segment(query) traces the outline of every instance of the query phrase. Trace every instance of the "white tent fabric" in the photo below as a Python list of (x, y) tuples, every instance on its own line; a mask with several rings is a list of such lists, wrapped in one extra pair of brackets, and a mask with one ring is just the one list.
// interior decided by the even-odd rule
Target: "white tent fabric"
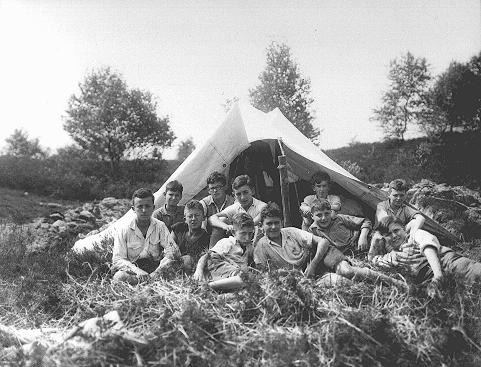
[[(378, 202), (386, 198), (386, 194), (377, 189), (363, 183), (331, 159), (317, 147), (288, 121), (278, 108), (266, 114), (247, 104), (241, 103), (236, 103), (226, 117), (224, 121), (204, 144), (196, 148), (154, 195), (156, 208), (164, 204), (164, 193), (167, 182), (177, 180), (182, 183), (184, 189), (181, 203), (187, 202), (200, 192), (206, 185), (206, 180), (209, 174), (215, 170), (226, 173), (232, 161), (255, 141), (267, 141), (276, 143), (281, 140), (285, 150), (289, 171), (296, 176), (306, 180), (315, 172), (321, 169), (327, 172), (332, 180), (369, 206), (375, 208)], [(130, 211), (104, 231), (79, 241), (74, 245), (74, 250), (79, 251), (92, 248), (94, 243), (98, 243), (112, 235), (116, 228), (131, 220), (134, 212)]]

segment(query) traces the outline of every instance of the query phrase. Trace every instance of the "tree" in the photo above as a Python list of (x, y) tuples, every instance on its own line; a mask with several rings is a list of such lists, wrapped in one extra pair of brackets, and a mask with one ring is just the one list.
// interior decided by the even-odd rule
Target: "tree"
[(278, 107), (281, 111), (295, 126), (302, 133), (311, 140), (315, 142), (320, 133), (318, 128), (316, 128), (311, 124), (314, 117), (311, 108), (313, 100), (310, 96), (310, 80), (301, 76), (298, 65), (292, 60), (290, 49), (287, 45), (272, 43), (267, 49), (266, 68), (259, 76), (260, 84), (254, 88), (249, 90), (250, 99), (253, 106), (265, 112), (268, 112)]
[(182, 162), (183, 161), (194, 151), (195, 147), (195, 145), (191, 137), (190, 137), (185, 140), (184, 140), (179, 143), (177, 155), (177, 159)]
[(120, 74), (112, 72), (110, 68), (102, 68), (88, 74), (80, 85), (80, 96), (72, 95), (69, 101), (64, 128), (81, 147), (111, 162), (113, 172), (115, 172), (119, 162), (127, 150), (136, 147), (155, 146), (161, 148), (171, 146), (175, 137), (170, 128), (168, 117), (158, 118), (156, 111), (157, 105), (151, 93), (137, 89), (129, 89), (126, 83)]
[(403, 140), (409, 126), (420, 121), (426, 113), (428, 106), (428, 101), (429, 83), (432, 78), (425, 58), (416, 58), (410, 52), (398, 59), (391, 60), (389, 74), (388, 78), (390, 81), (389, 89), (385, 92), (382, 98), (382, 105), (379, 109), (374, 109), (374, 115), (371, 119), (379, 122), (387, 138), (393, 138)]
[(48, 151), (41, 148), (39, 144), (39, 138), (31, 139), (28, 138), (28, 133), (20, 129), (15, 129), (13, 134), (8, 138), (6, 140), (7, 145), (6, 150), (6, 154), (17, 157), (30, 158), (46, 158), (48, 154)]
[(452, 62), (446, 71), (438, 77), (432, 91), (432, 100), (434, 108), (440, 111), (444, 114), (446, 121), (444, 124), (436, 124), (439, 132), (452, 131), (456, 128), (464, 130), (480, 130), (481, 126), (480, 122), (481, 116), (481, 54), (474, 57), (467, 63)]

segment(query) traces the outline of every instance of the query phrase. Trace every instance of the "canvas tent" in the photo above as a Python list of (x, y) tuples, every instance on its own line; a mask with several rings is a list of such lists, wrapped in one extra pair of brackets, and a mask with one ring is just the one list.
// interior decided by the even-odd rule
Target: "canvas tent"
[[(256, 181), (257, 197), (265, 200), (272, 199), (280, 204), (279, 179), (277, 168), (277, 156), (281, 154), (281, 145), (285, 153), (290, 184), (289, 189), (292, 223), (299, 224), (298, 204), (309, 191), (307, 183), (314, 172), (321, 170), (329, 174), (334, 186), (334, 192), (341, 194), (342, 198), (353, 203), (358, 201), (361, 209), (354, 207), (354, 211), (361, 210), (367, 215), (372, 215), (378, 202), (386, 199), (387, 193), (360, 181), (332, 160), (291, 124), (278, 108), (266, 114), (247, 104), (236, 103), (227, 115), (224, 121), (204, 144), (196, 148), (154, 195), (156, 208), (164, 204), (164, 193), (167, 182), (177, 180), (182, 183), (184, 190), (181, 204), (193, 198), (200, 198), (205, 194), (206, 180), (209, 174), (215, 170), (225, 173), (230, 183), (237, 174), (247, 173)], [(103, 232), (79, 241), (75, 245), (76, 249), (89, 248), (92, 243), (97, 242), (114, 231), (116, 227), (132, 218), (134, 212), (130, 211)], [(452, 239), (451, 235), (437, 223), (428, 218), (426, 227), (439, 236)]]

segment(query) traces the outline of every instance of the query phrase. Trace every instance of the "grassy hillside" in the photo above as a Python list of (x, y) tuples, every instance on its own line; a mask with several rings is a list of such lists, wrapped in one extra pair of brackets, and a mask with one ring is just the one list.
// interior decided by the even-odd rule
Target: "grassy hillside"
[(478, 160), (481, 155), (481, 133), (453, 133), (435, 141), (424, 138), (420, 138), (403, 141), (391, 141), (371, 143), (356, 143), (346, 147), (325, 151), (327, 155), (337, 162), (347, 161), (356, 162), (361, 169), (360, 179), (371, 183), (388, 182), (397, 177), (402, 177), (412, 181), (416, 181), (425, 178), (438, 182), (445, 182), (451, 185), (464, 185), (477, 190), (481, 185), (481, 165)]

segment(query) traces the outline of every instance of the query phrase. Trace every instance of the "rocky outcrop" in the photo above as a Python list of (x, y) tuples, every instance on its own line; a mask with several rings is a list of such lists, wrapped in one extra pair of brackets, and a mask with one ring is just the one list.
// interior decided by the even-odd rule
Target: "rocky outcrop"
[(80, 239), (92, 234), (96, 234), (106, 228), (111, 223), (118, 219), (130, 209), (130, 200), (126, 199), (117, 199), (109, 197), (98, 202), (86, 203), (80, 207), (73, 209), (64, 208), (57, 205), (45, 204), (52, 210), (49, 216), (37, 219), (31, 225), (36, 234), (34, 240), (28, 247), (28, 251), (40, 251), (57, 246), (66, 246), (70, 243), (72, 239), (78, 238)]
[(449, 186), (445, 184), (437, 184), (428, 180), (422, 180), (411, 188), (408, 193), (411, 203), (424, 213), (439, 223), (456, 236), (468, 240), (476, 238), (481, 238), (481, 196), (479, 192), (460, 186)]

